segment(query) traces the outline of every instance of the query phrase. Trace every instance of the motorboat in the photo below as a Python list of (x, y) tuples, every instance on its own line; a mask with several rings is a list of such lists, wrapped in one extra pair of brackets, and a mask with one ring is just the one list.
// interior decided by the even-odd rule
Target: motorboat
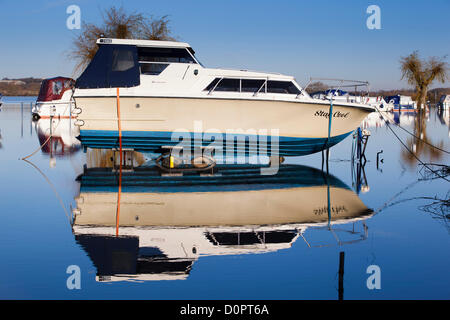
[(379, 107), (383, 102), (383, 97), (380, 96), (376, 97), (372, 97), (365, 95), (359, 95), (353, 94), (347, 91), (337, 88), (334, 88), (315, 92), (310, 94), (312, 98), (326, 100), (332, 99), (337, 102), (341, 101), (342, 102), (349, 102), (354, 103), (367, 104)]
[(65, 77), (56, 77), (54, 78), (44, 79), (41, 84), (40, 90), (35, 104), (32, 110), (32, 116), (35, 121), (41, 118), (45, 119), (54, 118), (64, 119), (77, 118), (72, 113), (75, 104), (74, 103), (72, 97), (73, 91), (72, 89), (75, 82), (73, 79)]
[[(188, 43), (165, 41), (102, 38), (97, 40), (98, 50), (94, 58), (76, 81), (73, 97), (78, 111), (77, 123), (80, 127), (80, 140), (85, 148), (119, 148), (120, 141), (123, 148), (151, 152), (160, 152), (162, 146), (174, 146), (189, 139), (192, 146), (199, 139), (202, 147), (213, 143), (224, 151), (240, 148), (247, 153), (256, 153), (262, 150), (268, 155), (275, 154), (282, 156), (301, 156), (321, 151), (340, 142), (358, 127), (362, 120), (375, 109), (370, 104), (333, 100), (314, 99), (290, 76), (274, 73), (204, 67), (195, 56), (195, 52)], [(268, 148), (262, 147), (267, 140)]]
[(313, 232), (331, 231), (339, 246), (367, 239), (367, 227), (364, 222), (374, 214), (347, 185), (337, 178), (314, 168), (298, 165), (281, 165), (276, 175), (264, 176), (259, 174), (260, 168), (254, 165), (218, 165), (214, 175), (188, 174), (181, 176), (164, 176), (156, 166), (144, 165), (122, 173), (120, 180), (118, 171), (113, 168), (85, 168), (84, 173), (79, 176), (80, 192), (75, 199), (72, 228), (76, 241), (92, 260), (97, 269), (96, 281), (182, 280), (188, 277), (195, 261), (205, 256), (253, 254), (261, 254), (289, 249), (297, 239), (302, 238), (308, 247), (317, 247), (334, 244), (315, 243), (308, 239), (307, 229)]
[(438, 107), (445, 109), (446, 109), (450, 108), (450, 95), (446, 94), (448, 95), (442, 95), (439, 100)]
[(416, 104), (412, 99), (410, 96), (396, 95), (392, 95), (394, 96), (388, 96), (384, 97), (384, 102), (385, 100), (384, 106), (391, 111), (396, 112), (417, 112), (417, 108)]

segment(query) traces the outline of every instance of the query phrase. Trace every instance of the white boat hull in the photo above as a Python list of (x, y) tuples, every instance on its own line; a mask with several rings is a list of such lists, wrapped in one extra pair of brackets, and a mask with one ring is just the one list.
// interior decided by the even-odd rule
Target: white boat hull
[[(350, 104), (335, 104), (332, 108), (331, 127), (329, 122), (330, 103), (325, 101), (294, 101), (251, 99), (151, 97), (125, 97), (120, 97), (120, 123), (124, 147), (142, 151), (156, 151), (159, 146), (179, 143), (178, 137), (185, 133), (203, 133), (204, 145), (214, 140), (213, 136), (221, 138), (225, 148), (227, 139), (231, 136), (243, 136), (252, 141), (252, 137), (263, 136), (270, 137), (279, 136), (279, 154), (284, 156), (309, 154), (322, 150), (339, 142), (352, 132), (373, 109), (367, 106), (357, 106)], [(76, 106), (82, 110), (80, 116), (80, 139), (86, 147), (101, 148), (111, 148), (118, 147), (118, 130), (117, 97), (75, 97)], [(247, 151), (252, 147), (245, 146)]]

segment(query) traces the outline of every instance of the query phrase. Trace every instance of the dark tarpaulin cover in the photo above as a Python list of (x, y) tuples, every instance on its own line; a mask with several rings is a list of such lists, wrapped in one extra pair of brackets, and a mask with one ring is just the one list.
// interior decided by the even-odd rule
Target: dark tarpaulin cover
[(394, 103), (392, 104), (396, 105), (400, 104), (400, 97), (399, 95), (395, 95), (393, 96), (388, 96), (384, 97), (384, 100), (388, 103)]
[(140, 75), (137, 51), (136, 46), (128, 45), (113, 45), (107, 44), (105, 45), (100, 45), (96, 54), (91, 62), (77, 80), (75, 86), (75, 87), (80, 89), (99, 88), (130, 87), (138, 86), (140, 83)]
[(65, 91), (70, 90), (73, 86), (74, 80), (70, 78), (64, 77), (57, 77), (53, 78), (49, 78), (42, 81), (40, 89), (37, 100), (39, 102), (47, 101), (60, 100)]

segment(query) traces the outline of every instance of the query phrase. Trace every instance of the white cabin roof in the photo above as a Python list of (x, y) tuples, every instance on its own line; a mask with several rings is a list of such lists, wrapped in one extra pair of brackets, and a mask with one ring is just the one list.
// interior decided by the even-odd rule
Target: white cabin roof
[(130, 45), (134, 45), (144, 47), (156, 47), (177, 48), (190, 48), (190, 45), (188, 43), (173, 41), (148, 40), (128, 39), (123, 39), (103, 38), (99, 38), (96, 43), (99, 44), (109, 44)]
[(278, 73), (263, 72), (247, 70), (232, 69), (218, 68), (207, 68), (208, 75), (218, 77), (235, 78), (246, 79), (244, 78), (255, 79), (281, 80), (294, 81), (295, 79), (293, 76), (285, 75)]

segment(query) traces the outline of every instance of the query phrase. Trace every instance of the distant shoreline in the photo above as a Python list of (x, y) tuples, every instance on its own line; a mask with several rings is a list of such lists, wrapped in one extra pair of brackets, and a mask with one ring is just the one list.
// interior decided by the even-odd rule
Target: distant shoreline
[(4, 96), (14, 96), (31, 97), (38, 96), (41, 85), (43, 78), (36, 78), (28, 77), (30, 78), (11, 79), (5, 78), (0, 81), (0, 93)]
[[(0, 80), (0, 93), (5, 97), (36, 97), (38, 96), (43, 78), (37, 78), (30, 77), (15, 79), (4, 78)], [(373, 97), (380, 96), (389, 96), (398, 94), (403, 95), (412, 96), (414, 100), (415, 90), (402, 88), (403, 89), (381, 90), (372, 90), (368, 93)], [(450, 94), (450, 88), (434, 88), (429, 90), (429, 100), (433, 103), (438, 102), (441, 96)], [(319, 91), (323, 88), (314, 88), (314, 84), (318, 85), (322, 83), (318, 82), (312, 84), (307, 92)]]

